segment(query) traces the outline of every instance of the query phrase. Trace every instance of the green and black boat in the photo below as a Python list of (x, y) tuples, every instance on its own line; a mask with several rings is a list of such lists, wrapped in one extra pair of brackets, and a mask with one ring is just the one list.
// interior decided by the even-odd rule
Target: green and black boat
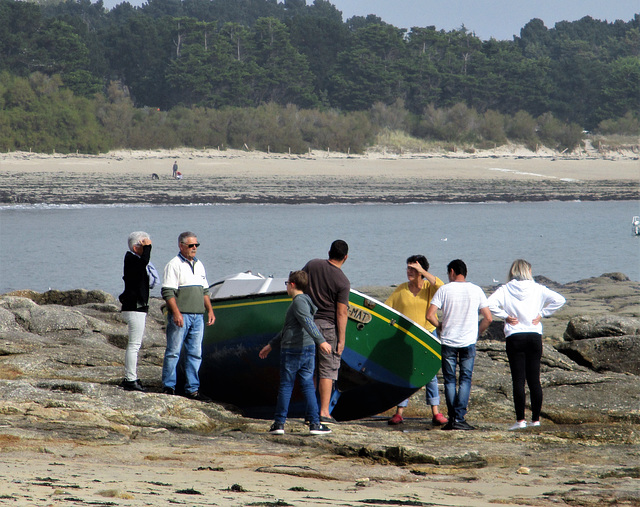
[[(246, 416), (269, 419), (273, 417), (279, 382), (279, 354), (273, 353), (265, 360), (259, 359), (258, 352), (282, 327), (286, 311), (291, 301), (285, 290), (284, 278), (265, 277), (248, 273), (242, 273), (217, 282), (211, 286), (212, 302), (216, 317), (215, 325), (206, 328), (203, 344), (203, 360), (200, 372), (201, 391), (217, 401), (237, 406)], [(441, 367), (440, 341), (423, 328), (388, 306), (355, 290), (351, 290), (345, 348), (332, 402), (332, 415), (338, 420), (354, 420), (378, 414), (392, 408), (428, 383)], [(304, 417), (304, 402), (296, 387), (290, 405), (289, 417)]]

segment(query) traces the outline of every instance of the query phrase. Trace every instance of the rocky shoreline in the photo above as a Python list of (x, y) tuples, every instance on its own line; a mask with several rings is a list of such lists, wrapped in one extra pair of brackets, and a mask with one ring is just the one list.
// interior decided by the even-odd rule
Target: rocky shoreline
[(0, 204), (110, 205), (141, 204), (174, 205), (197, 204), (255, 204), (272, 203), (277, 204), (386, 203), (439, 202), (447, 203), (466, 202), (525, 202), (559, 200), (632, 200), (640, 198), (639, 182), (631, 180), (609, 180), (563, 181), (555, 179), (537, 181), (535, 185), (529, 180), (479, 179), (421, 179), (386, 176), (311, 176), (307, 177), (241, 176), (208, 176), (194, 175), (179, 182), (167, 176), (156, 181), (142, 175), (64, 173), (44, 173), (36, 172), (9, 175), (0, 173)]
[[(442, 432), (431, 426), (422, 391), (415, 395), (406, 411), (406, 423), (390, 428), (383, 416), (337, 425), (327, 437), (309, 437), (302, 421), (292, 420), (283, 439), (267, 435), (268, 422), (245, 418), (232, 408), (159, 394), (164, 341), (161, 301), (153, 299), (139, 365), (139, 375), (151, 393), (128, 393), (119, 388), (127, 329), (113, 296), (100, 291), (51, 291), (42, 294), (29, 291), (0, 295), (0, 476), (4, 485), (0, 505), (47, 505), (63, 501), (81, 505), (156, 505), (170, 503), (194, 505), (451, 505), (469, 506), (510, 505), (640, 505), (640, 284), (616, 272), (563, 285), (539, 279), (567, 297), (567, 305), (546, 321), (542, 378), (545, 395), (541, 427), (519, 432), (505, 431), (513, 418), (510, 379), (500, 324), (493, 325), (478, 346), (469, 416), (477, 432)], [(360, 290), (382, 300), (393, 288), (364, 286)]]

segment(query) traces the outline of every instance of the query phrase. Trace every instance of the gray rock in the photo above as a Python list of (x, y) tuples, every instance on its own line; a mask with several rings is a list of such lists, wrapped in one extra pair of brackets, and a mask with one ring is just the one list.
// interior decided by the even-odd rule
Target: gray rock
[(593, 338), (632, 335), (636, 335), (640, 334), (640, 318), (629, 317), (607, 314), (601, 314), (597, 315), (582, 315), (570, 319), (563, 337), (566, 341), (581, 340)]
[(16, 321), (15, 317), (13, 313), (7, 309), (0, 306), (0, 332), (3, 331), (19, 327)]
[[(163, 301), (158, 299), (151, 300), (144, 341), (139, 356), (138, 373), (150, 393), (128, 393), (117, 387), (122, 378), (127, 331), (118, 303), (93, 301), (69, 307), (56, 304), (37, 304), (38, 296), (22, 297), (15, 295), (0, 296), (0, 419), (13, 427), (71, 438), (95, 440), (132, 438), (138, 432), (167, 429), (189, 432), (226, 433), (236, 438), (263, 439), (265, 422), (243, 418), (219, 404), (203, 404), (182, 398), (156, 394), (160, 389), (161, 366), (165, 347)], [(622, 422), (626, 424), (640, 424), (640, 376), (610, 372), (600, 373), (587, 368), (555, 349), (553, 338), (545, 336), (542, 363), (542, 378), (545, 395), (543, 416), (547, 425)], [(434, 464), (438, 466), (487, 467), (487, 447), (479, 440), (474, 441), (478, 448), (470, 448), (464, 435), (435, 432), (424, 440), (425, 421), (430, 415), (424, 403), (424, 392), (420, 391), (413, 398), (406, 413), (418, 414), (419, 422), (412, 427), (409, 416), (404, 426), (409, 432), (390, 432), (385, 422), (374, 419), (340, 426), (329, 439), (304, 440), (300, 445), (322, 447), (332, 454), (351, 454), (382, 462)], [(502, 432), (506, 423), (513, 419), (512, 384), (503, 338), (479, 340), (469, 414), (469, 420), (483, 430)], [(502, 438), (490, 442), (498, 456), (504, 450)], [(633, 283), (608, 280), (607, 291), (615, 284), (627, 289)], [(309, 431), (300, 423), (300, 431), (293, 425), (291, 438)], [(552, 316), (565, 328), (568, 318)], [(426, 448), (431, 439), (439, 439), (439, 444)], [(582, 285), (570, 294), (584, 294)], [(497, 322), (495, 334), (500, 335), (502, 326)]]
[(113, 304), (117, 303), (116, 299), (109, 293), (99, 290), (88, 291), (84, 289), (75, 289), (70, 291), (50, 290), (43, 293), (27, 290), (14, 291), (5, 295), (31, 299), (38, 304), (57, 304), (65, 306), (73, 306), (82, 305), (90, 303), (102, 303)]
[(640, 375), (640, 335), (624, 336), (582, 339), (558, 346), (558, 350), (573, 360), (598, 372), (610, 371)]

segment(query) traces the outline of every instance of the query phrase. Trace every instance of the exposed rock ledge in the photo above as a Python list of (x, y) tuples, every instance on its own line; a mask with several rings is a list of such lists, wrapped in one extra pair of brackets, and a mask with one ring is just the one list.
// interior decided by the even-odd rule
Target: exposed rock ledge
[[(639, 373), (640, 285), (617, 273), (561, 285), (545, 280), (567, 297), (568, 303), (560, 312), (546, 320), (543, 365), (544, 406), (542, 427), (515, 434), (504, 430), (513, 419), (510, 375), (499, 324), (492, 326), (486, 338), (479, 343), (468, 419), (479, 428), (474, 432), (433, 432), (421, 392), (415, 396), (407, 410), (407, 421), (397, 432), (380, 417), (337, 426), (328, 438), (307, 439), (303, 425), (292, 420), (287, 436), (277, 442), (265, 434), (267, 422), (244, 418), (231, 408), (153, 393), (127, 393), (117, 387), (122, 377), (126, 327), (113, 296), (99, 291), (50, 292), (42, 294), (24, 291), (0, 296), (0, 446), (4, 453), (27, 453), (45, 443), (52, 450), (70, 441), (86, 445), (173, 445), (180, 440), (193, 443), (205, 436), (215, 436), (219, 445), (259, 452), (291, 453), (290, 464), (300, 452), (335, 457), (326, 467), (319, 466), (314, 471), (327, 479), (366, 476), (384, 480), (415, 480), (416, 476), (461, 473), (497, 479), (506, 467), (516, 469), (523, 464), (562, 485), (534, 505), (549, 505), (561, 501), (575, 505), (596, 505), (597, 501), (639, 506), (640, 448), (640, 378)], [(151, 391), (159, 391), (161, 367), (165, 341), (159, 300), (153, 299), (139, 365), (139, 375)], [(361, 288), (375, 297), (384, 298), (390, 288)], [(372, 467), (376, 464), (394, 464), (400, 467)], [(304, 471), (292, 469), (291, 474), (304, 475)]]

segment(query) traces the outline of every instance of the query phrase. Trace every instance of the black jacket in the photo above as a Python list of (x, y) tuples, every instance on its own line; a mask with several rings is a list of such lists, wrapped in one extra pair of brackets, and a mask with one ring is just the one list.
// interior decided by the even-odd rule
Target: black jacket
[(124, 292), (118, 297), (122, 305), (122, 311), (131, 311), (148, 312), (149, 290), (149, 276), (147, 270), (147, 266), (150, 260), (151, 249), (152, 245), (143, 245), (143, 254), (139, 257), (129, 250), (125, 255), (124, 262), (124, 273), (123, 278), (125, 285)]

